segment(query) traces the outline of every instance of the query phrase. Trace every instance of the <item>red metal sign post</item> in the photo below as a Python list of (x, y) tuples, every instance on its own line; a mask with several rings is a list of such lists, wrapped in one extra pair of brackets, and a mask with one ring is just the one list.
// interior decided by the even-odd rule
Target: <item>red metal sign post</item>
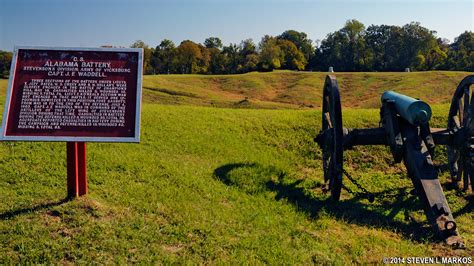
[(68, 198), (72, 198), (80, 196), (87, 194), (88, 190), (87, 174), (86, 169), (86, 142), (67, 142), (67, 176)]

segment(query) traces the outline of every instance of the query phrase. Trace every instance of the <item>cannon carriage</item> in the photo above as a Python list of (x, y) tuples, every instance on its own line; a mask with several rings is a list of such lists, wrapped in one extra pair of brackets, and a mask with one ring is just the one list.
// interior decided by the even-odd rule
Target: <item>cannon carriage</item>
[[(358, 145), (382, 145), (389, 146), (395, 163), (403, 162), (414, 186), (414, 190), (424, 207), (424, 211), (430, 224), (439, 237), (449, 245), (455, 247), (464, 247), (464, 243), (458, 232), (457, 227), (443, 191), (433, 160), (436, 145), (446, 145), (448, 153), (448, 164), (453, 184), (459, 184), (462, 180), (462, 190), (468, 190), (470, 186), (474, 192), (474, 102), (471, 87), (474, 82), (474, 75), (467, 76), (461, 82), (456, 89), (452, 99), (448, 117), (447, 128), (430, 128), (429, 122), (432, 114), (430, 106), (425, 102), (391, 91), (385, 92), (381, 97), (380, 120), (380, 127), (374, 128), (355, 129), (343, 128), (341, 102), (337, 80), (334, 75), (327, 75), (323, 90), (322, 119), (322, 128), (315, 139), (322, 150), (324, 178), (332, 200), (339, 201), (343, 186), (343, 175), (348, 173), (343, 169), (343, 151)], [(369, 197), (370, 202), (374, 199)]]

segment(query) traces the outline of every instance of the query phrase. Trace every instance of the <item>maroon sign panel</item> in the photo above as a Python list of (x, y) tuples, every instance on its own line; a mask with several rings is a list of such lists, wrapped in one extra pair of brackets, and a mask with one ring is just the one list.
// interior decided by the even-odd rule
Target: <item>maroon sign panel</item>
[(12, 64), (9, 85), (2, 125), (2, 140), (49, 141), (86, 141), (139, 142), (142, 69), (142, 49), (90, 48), (25, 48), (16, 48)]

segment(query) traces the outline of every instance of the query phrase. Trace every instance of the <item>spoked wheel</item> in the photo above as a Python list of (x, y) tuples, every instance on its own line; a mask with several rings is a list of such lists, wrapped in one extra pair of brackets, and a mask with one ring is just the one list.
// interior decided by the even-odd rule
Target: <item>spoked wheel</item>
[(324, 177), (325, 181), (328, 185), (331, 192), (331, 198), (336, 201), (340, 200), (341, 188), (342, 190), (343, 156), (343, 135), (342, 120), (340, 96), (337, 81), (335, 76), (328, 75), (325, 81), (323, 95), (322, 118), (322, 128), (316, 140), (323, 151), (323, 163)]
[(455, 134), (454, 142), (452, 146), (448, 146), (448, 162), (453, 183), (458, 183), (462, 178), (463, 182), (463, 189), (467, 190), (470, 182), (473, 192), (474, 190), (474, 103), (471, 85), (474, 84), (474, 75), (470, 75), (463, 79), (456, 90), (451, 103), (448, 119), (448, 129)]

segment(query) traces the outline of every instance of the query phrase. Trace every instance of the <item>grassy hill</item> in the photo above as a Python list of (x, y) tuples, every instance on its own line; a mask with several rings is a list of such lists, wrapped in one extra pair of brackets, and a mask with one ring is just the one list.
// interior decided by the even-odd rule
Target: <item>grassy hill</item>
[[(459, 193), (445, 186), (446, 194), (462, 235), (468, 243), (467, 250), (452, 250), (434, 240), (416, 198), (407, 193), (412, 186), (402, 165), (394, 165), (387, 149), (383, 147), (359, 147), (345, 153), (345, 168), (372, 192), (392, 191), (401, 192), (399, 196), (378, 199), (373, 203), (354, 197), (343, 190), (341, 203), (330, 203), (320, 188), (323, 181), (320, 149), (311, 141), (320, 127), (320, 108), (309, 110), (272, 110), (216, 108), (197, 106), (177, 106), (168, 104), (209, 105), (206, 101), (213, 99), (215, 105), (242, 107), (233, 105), (242, 95), (252, 95), (248, 107), (283, 108), (299, 108), (298, 99), (293, 103), (282, 103), (275, 100), (255, 100), (260, 94), (228, 83), (247, 84), (246, 80), (269, 81), (257, 87), (270, 92), (288, 76), (307, 82), (319, 80), (313, 87), (304, 87), (316, 95), (321, 91), (323, 74), (282, 72), (261, 74), (254, 73), (238, 76), (145, 76), (144, 87), (168, 90), (168, 92), (146, 89), (142, 117), (142, 142), (137, 144), (88, 143), (89, 196), (65, 203), (66, 187), (65, 143), (0, 142), (0, 264), (13, 262), (108, 263), (158, 262), (257, 263), (318, 263), (381, 262), (384, 256), (472, 256), (474, 251), (473, 198)], [(365, 127), (378, 125), (378, 109), (345, 109), (343, 119), (346, 127)], [(430, 86), (437, 87), (441, 84), (454, 83), (449, 92), (442, 91), (435, 102), (445, 103), (464, 73), (435, 72), (417, 76), (416, 80), (430, 76), (449, 77), (449, 82), (442, 78), (434, 79)], [(344, 83), (357, 81), (359, 88), (364, 88), (363, 75), (375, 77), (371, 84), (396, 79), (396, 73), (338, 74)], [(448, 104), (434, 105), (433, 126), (445, 126)], [(359, 107), (347, 92), (356, 90), (345, 85), (343, 102)], [(446, 161), (443, 148), (439, 147), (439, 161)], [(447, 172), (440, 175), (443, 184), (447, 184)], [(210, 86), (221, 79), (219, 89)], [(1, 92), (7, 84), (0, 79)], [(398, 86), (410, 89), (402, 80)], [(419, 73), (399, 73), (398, 75), (414, 75)], [(171, 96), (169, 91), (179, 92)], [(379, 101), (378, 95), (371, 100)]]
[[(327, 73), (315, 72), (303, 72), (277, 71), (270, 73), (249, 73), (241, 75), (167, 75), (145, 76), (143, 85), (145, 98), (145, 102), (157, 102), (169, 104), (181, 104), (226, 107), (276, 108), (304, 108), (319, 107), (321, 103), (322, 92), (321, 88)], [(469, 74), (468, 72), (458, 72), (439, 71), (435, 72), (385, 73), (334, 73), (337, 77), (340, 85), (342, 102), (345, 107), (371, 108), (378, 108), (381, 94), (386, 90), (392, 90), (421, 98), (431, 103), (449, 103), (453, 92), (463, 77)]]
[[(296, 109), (320, 108), (322, 100), (322, 88), (325, 76), (329, 73), (315, 72), (274, 71), (269, 73), (261, 73), (255, 72), (238, 75), (146, 75), (143, 79), (143, 103), (155, 103), (171, 105), (184, 105), (238, 108)], [(387, 90), (392, 90), (425, 100), (431, 104), (437, 104), (450, 103), (455, 88), (464, 77), (473, 73), (465, 72), (439, 71), (431, 72), (414, 72), (404, 73), (370, 72), (334, 73), (338, 78), (343, 106), (355, 108), (379, 108), (381, 94)], [(7, 80), (0, 79), (0, 88), (7, 87)], [(4, 96), (5, 90), (0, 90), (0, 97)]]

